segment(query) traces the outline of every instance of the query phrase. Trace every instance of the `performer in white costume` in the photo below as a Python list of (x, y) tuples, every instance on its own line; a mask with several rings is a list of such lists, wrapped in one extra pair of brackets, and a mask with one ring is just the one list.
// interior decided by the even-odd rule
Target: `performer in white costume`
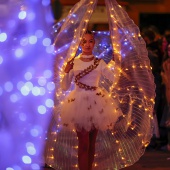
[[(74, 170), (78, 169), (83, 170), (117, 170), (134, 164), (143, 154), (152, 137), (153, 127), (153, 111), (155, 92), (155, 87), (145, 43), (141, 36), (138, 28), (128, 16), (124, 9), (114, 0), (105, 0), (110, 28), (109, 32), (96, 32), (93, 34), (86, 32), (91, 15), (97, 4), (97, 0), (92, 1), (88, 0), (80, 0), (71, 10), (69, 14), (65, 19), (54, 26), (56, 36), (54, 41), (54, 45), (56, 50), (55, 67), (56, 98), (54, 111), (48, 131), (45, 152), (45, 163), (57, 170)], [(105, 40), (104, 46), (101, 44)]]
[(63, 125), (71, 129), (76, 129), (79, 142), (78, 147), (78, 161), (80, 170), (92, 170), (92, 163), (94, 159), (96, 134), (98, 130), (103, 130), (113, 129), (114, 125), (118, 118), (122, 114), (117, 104), (116, 100), (114, 101), (105, 90), (100, 89), (98, 83), (99, 85), (100, 75), (102, 74), (108, 78), (109, 80), (114, 81), (114, 74), (110, 70), (105, 62), (94, 57), (92, 53), (95, 43), (94, 37), (91, 32), (87, 31), (83, 37), (81, 44), (82, 52), (79, 56), (67, 63), (65, 70), (65, 75), (62, 82), (62, 88), (67, 91), (70, 86), (73, 76), (75, 77), (75, 83), (76, 85), (75, 90), (72, 91), (64, 101), (61, 107), (61, 120)]

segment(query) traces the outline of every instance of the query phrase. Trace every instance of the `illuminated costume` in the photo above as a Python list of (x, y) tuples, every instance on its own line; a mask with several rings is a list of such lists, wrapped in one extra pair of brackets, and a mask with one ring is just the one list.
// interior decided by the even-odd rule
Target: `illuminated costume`
[[(79, 82), (94, 87), (99, 86), (99, 89), (104, 89), (104, 94), (105, 95), (109, 94), (111, 98), (109, 102), (109, 108), (112, 107), (111, 111), (113, 116), (110, 121), (116, 124), (108, 128), (99, 127), (99, 131), (97, 136), (95, 153), (94, 170), (119, 169), (132, 165), (142, 156), (152, 136), (153, 126), (153, 119), (152, 115), (154, 103), (155, 91), (155, 87), (145, 44), (141, 36), (138, 28), (128, 16), (127, 14), (115, 0), (105, 0), (107, 9), (110, 28), (109, 32), (95, 32), (95, 47), (93, 53), (97, 58), (101, 58), (107, 63), (111, 71), (112, 75), (106, 79), (103, 75), (100, 79), (97, 85), (97, 79), (90, 78), (87, 82), (86, 76), (80, 79), (76, 79), (75, 83)], [(77, 161), (77, 136), (74, 127), (70, 124), (69, 120), (74, 124), (77, 114), (84, 110), (90, 110), (85, 114), (89, 114), (96, 100), (101, 103), (102, 99), (96, 99), (103, 94), (95, 90), (85, 90), (76, 86), (76, 91), (74, 91), (74, 83), (72, 83), (69, 89), (65, 92), (61, 89), (61, 81), (64, 77), (63, 65), (69, 60), (80, 53), (79, 48), (80, 41), (86, 29), (92, 13), (98, 1), (82, 0), (74, 6), (66, 19), (56, 24), (54, 29), (57, 33), (54, 43), (56, 50), (55, 69), (56, 95), (54, 114), (49, 128), (46, 148), (45, 153), (45, 162), (56, 169), (66, 169), (73, 170), (78, 168)], [(93, 97), (90, 98), (91, 105), (82, 104), (78, 106), (70, 104), (81, 100), (76, 98), (79, 90), (83, 93), (90, 93), (95, 96), (93, 101)], [(100, 127), (98, 120), (96, 125), (95, 121), (97, 118), (93, 119), (90, 114), (89, 119), (90, 125), (83, 125), (83, 122), (78, 124), (78, 128), (84, 127), (88, 130), (92, 124)], [(61, 121), (62, 116), (61, 113), (68, 112), (69, 108), (70, 112), (78, 110), (72, 117), (63, 117)], [(95, 74), (96, 70), (100, 68), (100, 65), (105, 65), (101, 59), (98, 66), (87, 75), (88, 76)], [(79, 58), (75, 58), (75, 67), (73, 69), (75, 78), (78, 72), (74, 70), (78, 66), (76, 63), (81, 62)], [(94, 113), (106, 111), (102, 102), (100, 109)], [(81, 69), (85, 69), (88, 65), (84, 62)], [(109, 62), (113, 56), (115, 63)], [(111, 102), (115, 103), (110, 107)], [(63, 105), (69, 107), (67, 108), (63, 107)], [(103, 126), (107, 127), (108, 123)], [(88, 64), (92, 64), (91, 60)], [(83, 95), (81, 101), (87, 99), (83, 99)], [(108, 79), (113, 80), (108, 82)], [(110, 78), (114, 76), (114, 79)], [(109, 97), (104, 98), (108, 99)]]
[[(98, 84), (101, 73), (105, 76), (110, 80), (114, 81), (114, 75), (107, 66), (107, 64), (102, 60), (96, 60), (96, 68), (90, 71), (91, 66), (93, 66), (96, 59), (89, 62), (83, 62), (78, 56), (74, 60), (74, 65), (73, 70), (70, 71), (68, 75), (66, 72), (62, 85), (65, 89), (69, 88), (72, 79), (75, 74), (76, 85), (75, 90), (73, 90), (63, 102), (61, 112), (61, 120), (63, 125), (71, 129), (75, 129), (75, 125), (77, 130), (84, 128), (85, 130), (89, 131), (95, 127), (96, 128), (102, 130), (112, 129), (119, 116), (122, 115), (117, 104), (119, 103), (108, 95), (108, 94), (105, 90), (98, 87)], [(86, 57), (92, 57), (90, 56), (86, 56), (82, 55), (84, 59)], [(77, 77), (81, 75), (81, 78), (78, 79)]]

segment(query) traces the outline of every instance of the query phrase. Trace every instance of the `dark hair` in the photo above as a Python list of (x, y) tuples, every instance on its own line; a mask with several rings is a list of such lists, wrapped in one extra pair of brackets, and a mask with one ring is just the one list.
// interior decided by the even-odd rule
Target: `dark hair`
[(86, 29), (85, 34), (93, 34), (92, 31), (88, 30), (87, 31)]
[(150, 41), (154, 41), (155, 37), (155, 33), (151, 30), (148, 29), (143, 31), (143, 35), (144, 37), (148, 37)]
[(159, 29), (154, 25), (150, 25), (148, 29), (154, 32), (154, 33), (158, 33), (159, 35)]
[(94, 39), (95, 39), (94, 34), (92, 31), (88, 30), (86, 30), (84, 34), (85, 35), (86, 34), (90, 34), (93, 38)]

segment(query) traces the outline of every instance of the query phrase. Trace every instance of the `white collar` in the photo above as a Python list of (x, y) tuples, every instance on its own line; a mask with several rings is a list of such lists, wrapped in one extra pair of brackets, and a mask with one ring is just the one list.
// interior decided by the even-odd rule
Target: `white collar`
[(91, 58), (95, 56), (93, 54), (89, 55), (80, 54), (82, 55), (79, 57), (84, 58)]

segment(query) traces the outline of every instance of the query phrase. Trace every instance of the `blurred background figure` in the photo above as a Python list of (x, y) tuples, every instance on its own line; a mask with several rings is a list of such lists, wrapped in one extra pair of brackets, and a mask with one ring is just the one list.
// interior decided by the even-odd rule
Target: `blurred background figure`
[(162, 55), (159, 44), (158, 37), (155, 41), (156, 36), (154, 31), (153, 30), (149, 28), (145, 28), (142, 32), (143, 39), (145, 40), (147, 49), (148, 51), (148, 56), (150, 60), (150, 63), (152, 68), (152, 72), (154, 76), (154, 80), (156, 85), (156, 89), (155, 93), (156, 93), (154, 111), (154, 134), (149, 147), (153, 148), (157, 148), (156, 139), (160, 139), (159, 124), (161, 116), (160, 113), (161, 113), (160, 109), (161, 103), (161, 82), (162, 84), (161, 75), (161, 65)]
[[(167, 128), (167, 143), (166, 145), (162, 147), (162, 150), (170, 151), (170, 58), (168, 58), (163, 64), (163, 70), (162, 75), (163, 79), (166, 89), (166, 106), (164, 114), (164, 120), (163, 120), (165, 125)], [(170, 55), (170, 44), (169, 46), (169, 57)]]
[(165, 47), (164, 59), (162, 67), (163, 67), (162, 71), (162, 75), (163, 83), (165, 87), (165, 103), (164, 107), (163, 114), (161, 122), (161, 126), (165, 128), (167, 137), (167, 142), (165, 142), (165, 145), (161, 147), (161, 150), (168, 151), (170, 151), (170, 42), (166, 41), (168, 42), (166, 48)]
[(166, 60), (167, 56), (168, 58), (167, 51), (167, 47), (170, 42), (170, 28), (167, 28), (167, 30), (166, 28), (162, 38), (162, 48), (163, 56), (163, 60)]

